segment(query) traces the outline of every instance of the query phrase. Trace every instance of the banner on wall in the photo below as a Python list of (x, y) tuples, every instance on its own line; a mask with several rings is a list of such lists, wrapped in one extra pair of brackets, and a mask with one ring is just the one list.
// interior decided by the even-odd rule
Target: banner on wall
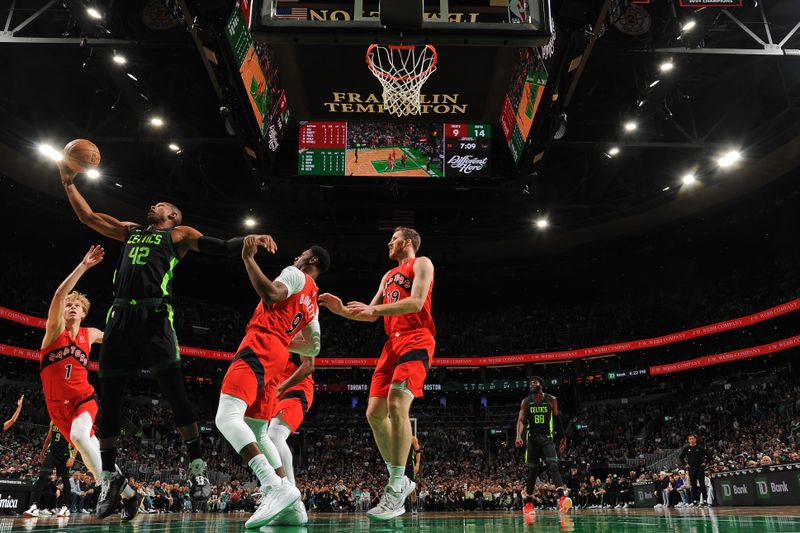
[[(753, 314), (658, 337), (565, 351), (479, 357), (435, 358), (432, 366), (447, 366), (451, 367), (508, 365), (576, 359), (601, 355), (611, 355), (621, 352), (657, 347), (740, 328), (761, 322), (796, 311), (800, 308), (799, 298)], [(717, 364), (772, 353), (800, 345), (800, 335), (765, 345), (668, 364), (649, 367), (652, 375), (662, 374)], [(370, 367), (376, 364), (377, 358), (316, 358), (317, 366), (340, 367)], [(45, 328), (45, 320), (0, 306), (0, 317), (27, 326)], [(183, 346), (179, 346), (182, 355), (221, 360), (231, 360), (235, 353)], [(38, 351), (0, 344), (0, 353), (16, 357), (38, 360)]]
[(800, 464), (789, 464), (741, 470), (716, 474), (712, 474), (712, 482), (717, 503), (721, 506), (759, 506), (796, 505), (800, 504)]

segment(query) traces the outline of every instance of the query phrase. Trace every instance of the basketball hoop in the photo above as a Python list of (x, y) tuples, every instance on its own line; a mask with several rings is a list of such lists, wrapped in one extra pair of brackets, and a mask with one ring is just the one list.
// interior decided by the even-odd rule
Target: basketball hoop
[(416, 46), (404, 45), (385, 45), (371, 44), (368, 48), (366, 55), (366, 61), (370, 70), (383, 87), (383, 104), (386, 111), (399, 117), (407, 115), (417, 115), (421, 114), (420, 99), (421, 86), (436, 69), (437, 57), (436, 49), (431, 45), (426, 45), (419, 51)]

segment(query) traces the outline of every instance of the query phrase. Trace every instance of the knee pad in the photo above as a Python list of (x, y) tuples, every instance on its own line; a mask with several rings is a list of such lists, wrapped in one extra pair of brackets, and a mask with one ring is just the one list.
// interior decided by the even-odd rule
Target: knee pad
[(257, 441), (253, 432), (244, 421), (244, 414), (247, 408), (247, 404), (243, 401), (231, 395), (225, 394), (221, 395), (215, 419), (215, 423), (217, 428), (238, 453), (246, 446), (251, 443)]

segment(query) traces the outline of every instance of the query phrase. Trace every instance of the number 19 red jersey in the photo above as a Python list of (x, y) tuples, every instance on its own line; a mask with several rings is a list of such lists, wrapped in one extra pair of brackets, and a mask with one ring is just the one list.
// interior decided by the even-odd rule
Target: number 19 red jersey
[(59, 401), (85, 398), (94, 394), (94, 390), (88, 379), (88, 369), (90, 346), (88, 328), (80, 328), (74, 339), (70, 334), (66, 327), (63, 332), (49, 345), (41, 349), (40, 372), (45, 398), (49, 401)]
[[(423, 328), (428, 330), (431, 335), (435, 335), (435, 327), (431, 313), (431, 299), (433, 287), (433, 279), (423, 306), (419, 312), (400, 315), (390, 315), (384, 316), (384, 325), (386, 333), (390, 336), (394, 333)], [(389, 304), (410, 297), (414, 278), (414, 265), (417, 258), (411, 258), (389, 271), (386, 275), (383, 290), (383, 304)]]

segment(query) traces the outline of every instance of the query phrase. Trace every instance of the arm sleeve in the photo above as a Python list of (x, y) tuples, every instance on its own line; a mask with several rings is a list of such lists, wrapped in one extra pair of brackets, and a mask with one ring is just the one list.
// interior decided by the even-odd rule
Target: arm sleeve
[(287, 298), (300, 292), (303, 288), (305, 284), (305, 274), (297, 268), (293, 266), (285, 267), (280, 275), (275, 278), (274, 282), (279, 282), (286, 286), (288, 290)]
[(319, 353), (321, 345), (321, 329), (317, 316), (302, 330), (302, 332), (293, 338), (288, 348), (290, 352), (296, 353), (302, 356), (311, 357), (316, 357)]
[(206, 254), (231, 257), (237, 257), (241, 252), (243, 244), (243, 237), (238, 237), (227, 240), (228, 241), (208, 236), (201, 236), (198, 240), (198, 251)]

